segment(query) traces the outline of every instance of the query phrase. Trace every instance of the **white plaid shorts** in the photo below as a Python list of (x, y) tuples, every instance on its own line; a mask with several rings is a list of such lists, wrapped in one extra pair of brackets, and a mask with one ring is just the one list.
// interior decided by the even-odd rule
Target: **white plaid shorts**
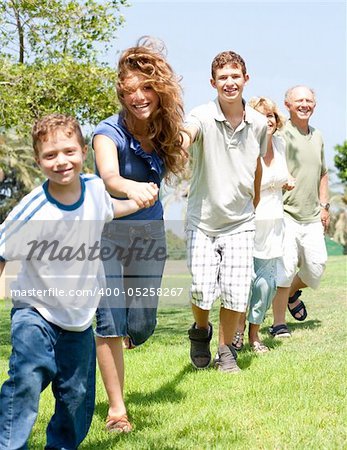
[(278, 259), (277, 272), (277, 285), (281, 287), (289, 287), (294, 279), (298, 266), (299, 268), (297, 274), (302, 281), (309, 287), (314, 289), (318, 288), (322, 276), (324, 272), (327, 259), (327, 254), (324, 237), (324, 231), (321, 222), (307, 223), (300, 223), (288, 217), (285, 217), (284, 251), (283, 258)]
[(215, 237), (206, 235), (199, 229), (187, 230), (187, 241), (188, 267), (192, 276), (192, 283), (190, 291), (190, 301), (203, 310), (210, 310), (215, 300), (220, 297), (222, 306), (227, 309), (245, 313), (247, 307), (253, 271), (253, 261), (254, 231), (246, 231), (230, 235)]

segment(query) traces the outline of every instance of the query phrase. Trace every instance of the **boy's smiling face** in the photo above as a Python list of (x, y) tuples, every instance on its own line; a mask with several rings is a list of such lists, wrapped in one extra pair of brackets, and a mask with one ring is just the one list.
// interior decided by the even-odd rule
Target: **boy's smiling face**
[(218, 97), (221, 102), (232, 103), (242, 100), (243, 89), (249, 78), (249, 76), (243, 74), (242, 69), (238, 65), (232, 64), (228, 64), (223, 67), (216, 69), (215, 73), (215, 77), (210, 80), (212, 85), (217, 91)]
[(38, 146), (38, 153), (36, 160), (45, 175), (49, 180), (51, 184), (53, 184), (57, 187), (71, 186), (75, 183), (79, 187), (79, 175), (82, 170), (83, 163), (86, 157), (87, 146), (82, 147), (74, 133), (70, 137), (66, 135), (62, 129), (57, 129), (55, 132), (49, 135), (47, 140), (40, 142)]

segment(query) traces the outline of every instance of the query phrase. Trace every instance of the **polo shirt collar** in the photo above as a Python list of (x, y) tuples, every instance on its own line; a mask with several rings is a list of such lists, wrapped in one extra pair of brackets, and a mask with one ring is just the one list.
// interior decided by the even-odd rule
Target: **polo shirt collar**
[(217, 97), (214, 101), (213, 104), (214, 108), (213, 112), (214, 118), (216, 121), (222, 122), (227, 120), (225, 117), (223, 112), (221, 108)]
[(253, 123), (254, 115), (253, 113), (254, 109), (247, 104), (246, 104), (244, 100), (243, 101), (245, 111), (245, 115), (244, 120), (246, 123), (251, 124)]
[[(215, 121), (219, 121), (222, 122), (227, 120), (221, 108), (217, 97), (213, 102), (214, 110), (213, 112)], [(253, 123), (253, 117), (252, 113), (253, 109), (248, 105), (246, 103), (244, 99), (242, 99), (242, 102), (244, 107), (245, 113), (244, 122), (248, 123), (249, 124)]]

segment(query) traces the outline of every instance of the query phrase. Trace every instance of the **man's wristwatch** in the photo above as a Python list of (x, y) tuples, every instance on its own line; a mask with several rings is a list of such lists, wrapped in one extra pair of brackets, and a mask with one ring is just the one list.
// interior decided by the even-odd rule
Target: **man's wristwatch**
[(320, 207), (328, 211), (329, 211), (330, 205), (330, 203), (320, 203)]

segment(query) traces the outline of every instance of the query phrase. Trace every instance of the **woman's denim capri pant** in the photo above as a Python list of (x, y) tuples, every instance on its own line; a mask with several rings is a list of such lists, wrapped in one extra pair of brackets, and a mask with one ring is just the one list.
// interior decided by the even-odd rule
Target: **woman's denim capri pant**
[(158, 295), (166, 258), (166, 246), (164, 221), (115, 220), (105, 225), (102, 237), (102, 251), (101, 251), (106, 278), (106, 288), (96, 315), (97, 324), (96, 335), (100, 337), (129, 337), (134, 345), (138, 346), (143, 343), (153, 334), (157, 319)]
[(277, 258), (269, 259), (261, 259), (254, 257), (254, 266), (255, 276), (252, 282), (248, 316), (248, 321), (251, 323), (260, 325), (264, 320), (266, 312), (270, 307), (276, 291), (276, 272)]

